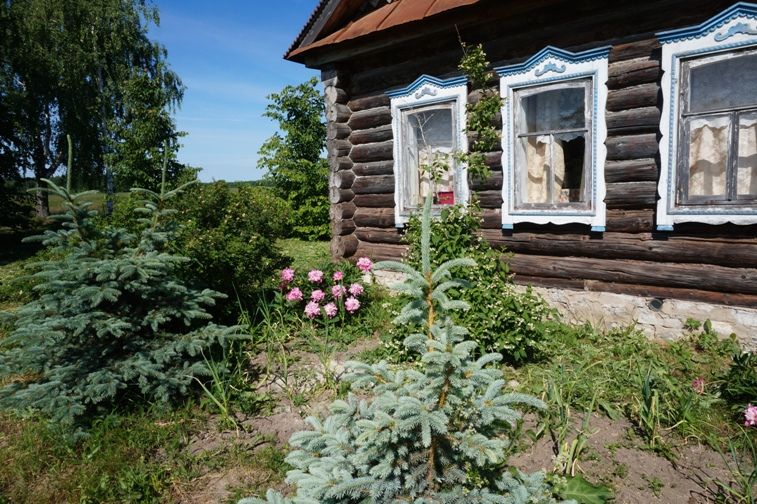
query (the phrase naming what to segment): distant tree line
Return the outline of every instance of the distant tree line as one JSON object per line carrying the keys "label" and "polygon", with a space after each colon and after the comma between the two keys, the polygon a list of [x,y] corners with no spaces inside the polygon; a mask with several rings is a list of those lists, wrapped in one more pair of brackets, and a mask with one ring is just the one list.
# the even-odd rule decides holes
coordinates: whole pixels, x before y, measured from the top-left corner
{"label": "distant tree line", "polygon": [[[165,156],[169,158],[169,178],[176,179],[186,169],[176,161],[179,133],[171,114],[182,100],[184,87],[178,75],[170,69],[165,48],[148,38],[148,28],[159,23],[158,10],[147,0],[0,0],[0,192],[8,192],[14,181],[29,177],[43,188],[41,178],[51,178],[66,162],[68,134],[73,142],[75,174],[74,185],[79,187],[124,189],[134,186],[156,189],[160,182],[161,165]],[[48,216],[49,208],[46,192],[37,191],[35,204],[38,216]]]}

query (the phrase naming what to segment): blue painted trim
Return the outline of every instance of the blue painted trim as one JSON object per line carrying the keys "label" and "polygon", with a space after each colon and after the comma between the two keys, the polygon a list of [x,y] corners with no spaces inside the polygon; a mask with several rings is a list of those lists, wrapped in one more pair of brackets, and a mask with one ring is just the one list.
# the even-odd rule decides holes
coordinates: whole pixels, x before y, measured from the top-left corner
{"label": "blue painted trim", "polygon": [[592,226],[590,231],[592,232],[599,233],[604,233],[606,229],[606,227],[604,226]]}
{"label": "blue painted trim", "polygon": [[391,98],[397,98],[410,95],[411,94],[425,85],[432,85],[441,88],[448,88],[468,83],[467,82],[467,77],[463,76],[450,78],[451,79],[440,79],[424,74],[423,74],[412,83],[406,87],[385,92]]}
{"label": "blue painted trim", "polygon": [[[525,73],[529,71],[547,59],[551,58],[570,63],[580,63],[588,61],[607,58],[611,48],[610,46],[604,46],[581,52],[575,53],[560,49],[553,46],[547,46],[524,62],[519,64],[498,67],[493,70],[501,77],[514,74]],[[545,67],[542,74],[548,71],[557,71],[554,69]]]}
{"label": "blue painted trim", "polygon": [[657,229],[658,232],[671,232],[674,230],[674,226],[672,225],[657,225],[656,229]]}
{"label": "blue painted trim", "polygon": [[502,230],[506,230],[510,231],[514,230],[514,225],[512,224],[502,224]]}
{"label": "blue painted trim", "polygon": [[663,44],[681,40],[689,40],[703,37],[711,33],[737,17],[742,17],[752,19],[757,19],[757,4],[743,2],[739,2],[712,18],[698,25],[684,28],[660,32],[656,34],[659,41]]}

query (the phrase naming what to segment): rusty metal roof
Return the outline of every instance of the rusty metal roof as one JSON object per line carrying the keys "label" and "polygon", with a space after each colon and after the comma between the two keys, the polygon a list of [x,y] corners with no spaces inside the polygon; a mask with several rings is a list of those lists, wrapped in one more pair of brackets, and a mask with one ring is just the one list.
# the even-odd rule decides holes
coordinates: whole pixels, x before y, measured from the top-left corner
{"label": "rusty metal roof", "polygon": [[325,37],[303,46],[297,47],[303,40],[306,32],[312,27],[314,21],[322,12],[329,0],[321,0],[304,28],[285,57],[290,59],[313,49],[341,43],[409,23],[416,22],[459,7],[478,3],[481,0],[395,0],[370,12],[363,16],[350,22],[345,26]]}

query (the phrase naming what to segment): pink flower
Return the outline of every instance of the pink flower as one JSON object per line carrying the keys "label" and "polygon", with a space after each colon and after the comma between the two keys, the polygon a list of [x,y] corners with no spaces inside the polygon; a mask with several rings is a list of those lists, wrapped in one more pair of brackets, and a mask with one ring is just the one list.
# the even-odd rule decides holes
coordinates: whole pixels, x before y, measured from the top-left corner
{"label": "pink flower", "polygon": [[362,285],[358,283],[353,283],[349,288],[349,292],[352,296],[357,297],[361,295],[364,291],[364,289]]}
{"label": "pink flower", "polygon": [[371,271],[373,266],[373,262],[367,257],[362,257],[357,260],[356,266],[362,271],[362,272],[367,273]]}
{"label": "pink flower", "polygon": [[341,285],[333,285],[331,289],[332,296],[337,299],[341,298],[342,295],[346,292],[344,287]]}
{"label": "pink flower", "polygon": [[284,268],[286,269],[282,270],[280,276],[282,281],[285,283],[291,282],[294,278],[295,272],[292,268]]}
{"label": "pink flower", "polygon": [[320,306],[315,302],[311,301],[305,306],[304,313],[308,318],[312,319],[320,314]]}
{"label": "pink flower", "polygon": [[329,303],[324,306],[324,310],[326,314],[329,318],[333,318],[337,313],[338,309],[335,303],[331,302],[332,303]]}
{"label": "pink flower", "polygon": [[757,426],[757,406],[753,406],[750,402],[744,412],[745,420],[744,425],[748,427],[751,426]]}
{"label": "pink flower", "polygon": [[704,394],[705,390],[705,383],[704,378],[700,376],[693,380],[691,385],[693,390],[698,394]]}
{"label": "pink flower", "polygon": [[311,294],[311,300],[314,302],[318,303],[324,299],[325,298],[325,294],[323,290],[317,289],[319,290],[314,290]]}
{"label": "pink flower", "polygon": [[308,280],[313,283],[321,283],[323,279],[324,274],[322,271],[318,270],[311,270],[308,274]]}
{"label": "pink flower", "polygon": [[341,271],[336,271],[333,275],[333,281],[337,282],[342,280],[344,277],[344,273]]}
{"label": "pink flower", "polygon": [[295,287],[288,292],[286,296],[287,301],[301,301],[303,298],[303,294],[301,290],[299,288]]}
{"label": "pink flower", "polygon": [[348,297],[345,302],[345,308],[348,312],[353,313],[358,310],[360,306],[360,302],[354,297]]}

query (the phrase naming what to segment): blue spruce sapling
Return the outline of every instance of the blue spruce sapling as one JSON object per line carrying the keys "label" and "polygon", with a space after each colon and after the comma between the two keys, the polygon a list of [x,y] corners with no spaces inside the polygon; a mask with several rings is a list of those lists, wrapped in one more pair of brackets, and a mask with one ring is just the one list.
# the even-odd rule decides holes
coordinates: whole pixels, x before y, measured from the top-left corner
{"label": "blue spruce sapling", "polygon": [[423,333],[410,334],[404,342],[408,350],[422,354],[418,367],[396,367],[383,362],[373,365],[357,362],[348,363],[351,392],[346,400],[337,400],[330,407],[331,415],[324,420],[307,418],[313,430],[295,433],[289,440],[294,449],[285,459],[293,467],[286,480],[296,486],[296,495],[287,499],[271,490],[266,500],[246,499],[239,504],[278,503],[433,503],[554,503],[552,493],[543,473],[527,475],[505,465],[512,429],[521,416],[516,406],[543,408],[544,404],[532,396],[505,392],[502,372],[492,364],[502,359],[498,353],[475,358],[476,342],[464,339],[468,331],[453,323],[449,315],[454,310],[468,309],[465,302],[448,298],[450,288],[464,288],[464,282],[451,278],[450,269],[475,265],[472,260],[463,258],[448,261],[432,272],[429,254],[429,231],[431,200],[427,198],[423,215],[421,272],[399,262],[380,262],[375,267],[403,272],[408,279],[398,287],[412,298],[397,317],[396,323],[412,323],[411,327],[422,327]]}

